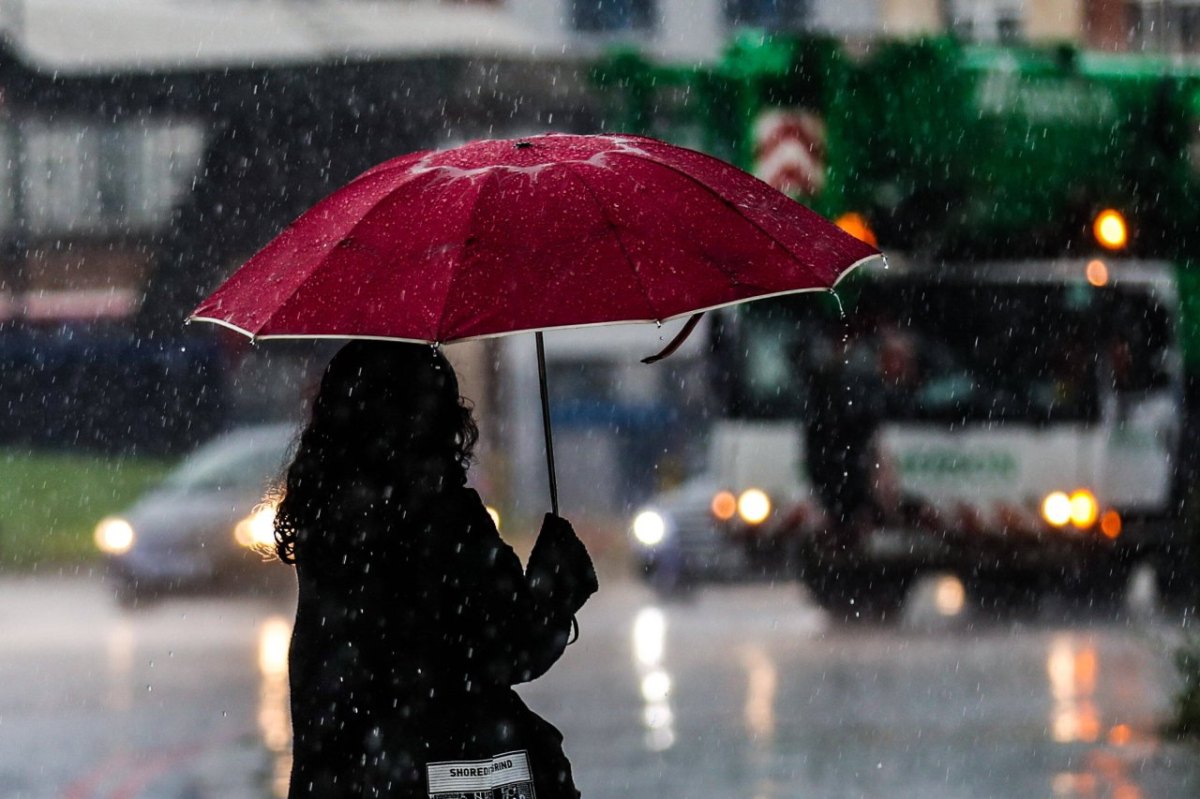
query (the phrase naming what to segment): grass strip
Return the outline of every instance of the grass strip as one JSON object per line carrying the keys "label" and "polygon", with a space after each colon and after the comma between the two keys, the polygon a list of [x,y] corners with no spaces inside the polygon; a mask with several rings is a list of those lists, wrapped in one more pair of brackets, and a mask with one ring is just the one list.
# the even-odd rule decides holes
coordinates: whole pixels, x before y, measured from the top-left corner
{"label": "grass strip", "polygon": [[162,478],[171,466],[171,461],[151,458],[109,456],[90,454],[0,449],[0,568],[23,570],[37,566],[91,560],[98,554],[93,543],[93,527],[103,516],[121,511],[147,488]]}

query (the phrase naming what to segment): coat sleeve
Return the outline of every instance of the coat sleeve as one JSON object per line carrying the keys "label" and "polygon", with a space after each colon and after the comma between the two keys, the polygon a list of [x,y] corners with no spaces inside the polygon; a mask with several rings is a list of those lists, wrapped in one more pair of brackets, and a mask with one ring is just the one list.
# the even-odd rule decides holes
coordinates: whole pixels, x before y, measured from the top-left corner
{"label": "coat sleeve", "polygon": [[530,555],[526,574],[532,593],[546,604],[563,609],[574,615],[598,588],[597,577],[589,554],[567,520],[547,512],[537,540]]}
{"label": "coat sleeve", "polygon": [[[572,616],[586,598],[578,587],[596,579],[589,560],[562,561],[555,570],[553,552],[531,559],[532,572],[553,571],[552,580],[525,574],[515,553],[501,538],[476,493],[468,490],[464,503],[465,540],[455,543],[447,565],[448,606],[444,615],[449,656],[465,666],[464,679],[471,684],[508,686],[533,679],[544,673],[563,653],[570,633]],[[581,551],[582,547],[564,520],[553,535],[558,539],[574,539]],[[544,526],[538,545],[547,534]]]}

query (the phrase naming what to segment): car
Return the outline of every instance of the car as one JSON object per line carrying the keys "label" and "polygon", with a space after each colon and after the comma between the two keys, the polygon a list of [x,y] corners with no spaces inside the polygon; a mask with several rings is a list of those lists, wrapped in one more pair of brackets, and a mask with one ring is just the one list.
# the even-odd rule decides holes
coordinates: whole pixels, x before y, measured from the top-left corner
{"label": "car", "polygon": [[[655,497],[652,502],[637,509],[629,527],[635,571],[655,590],[665,596],[683,594],[705,583],[749,582],[776,579],[789,573],[791,553],[780,548],[776,540],[747,535],[754,527],[731,518],[736,512],[746,518],[749,510],[713,479],[701,475]],[[735,507],[727,516],[716,515],[717,499],[726,494]],[[761,511],[763,519],[769,512],[769,501],[763,496],[766,507]]]}
{"label": "car", "polygon": [[236,428],[209,441],[187,456],[161,483],[141,497],[124,513],[101,520],[95,531],[96,544],[108,562],[108,575],[119,602],[127,606],[144,604],[170,592],[216,587],[271,588],[287,577],[287,571],[269,562],[273,556],[274,502],[269,495],[281,478],[298,429],[293,424],[266,424]]}

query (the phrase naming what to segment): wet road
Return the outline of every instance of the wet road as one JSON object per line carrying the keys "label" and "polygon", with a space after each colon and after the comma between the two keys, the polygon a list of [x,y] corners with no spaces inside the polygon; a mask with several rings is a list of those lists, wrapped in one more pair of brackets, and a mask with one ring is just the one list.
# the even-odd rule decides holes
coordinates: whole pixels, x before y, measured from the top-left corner
{"label": "wet road", "polygon": [[[704,590],[688,602],[662,604],[639,586],[616,579],[581,614],[582,638],[544,679],[521,690],[533,707],[561,727],[584,797],[741,797],[745,799],[875,797],[1065,797],[1126,799],[1200,796],[1200,748],[1162,742],[1154,732],[1168,712],[1173,676],[1168,653],[1174,630],[1159,617],[1067,623],[1054,615],[1016,626],[940,615],[941,585],[927,584],[899,629],[835,629],[790,586],[755,586]],[[265,798],[281,788],[287,766],[286,657],[288,600],[179,599],[133,614],[118,610],[95,579],[0,580],[0,797],[19,799]]]}

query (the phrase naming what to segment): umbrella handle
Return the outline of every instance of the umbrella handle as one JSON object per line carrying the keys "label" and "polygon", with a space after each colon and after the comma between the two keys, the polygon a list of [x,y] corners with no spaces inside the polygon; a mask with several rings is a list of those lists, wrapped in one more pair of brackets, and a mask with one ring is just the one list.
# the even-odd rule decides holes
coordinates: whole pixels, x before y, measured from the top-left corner
{"label": "umbrella handle", "polygon": [[535,334],[543,425],[549,481],[549,485],[552,513],[559,516],[558,494],[553,449],[553,443],[550,414],[543,333],[538,330]]}

